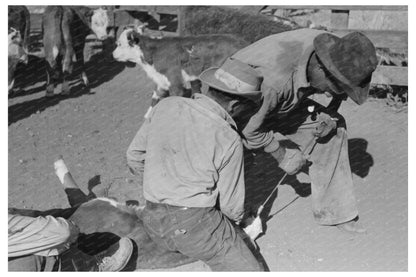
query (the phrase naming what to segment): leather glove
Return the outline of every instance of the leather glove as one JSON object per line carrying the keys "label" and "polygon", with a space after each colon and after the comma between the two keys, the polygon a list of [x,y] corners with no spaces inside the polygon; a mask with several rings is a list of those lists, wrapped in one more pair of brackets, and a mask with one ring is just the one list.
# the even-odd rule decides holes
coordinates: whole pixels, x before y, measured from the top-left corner
{"label": "leather glove", "polygon": [[71,220],[67,220],[70,233],[70,235],[68,241],[67,240],[68,245],[75,243],[77,241],[80,231],[79,227],[72,221]]}
{"label": "leather glove", "polygon": [[270,153],[277,161],[279,163],[279,167],[287,173],[287,174],[292,175],[297,173],[305,164],[307,160],[300,150],[296,149],[293,149],[285,148],[281,146],[275,151]]}
{"label": "leather glove", "polygon": [[338,119],[330,117],[327,113],[321,113],[317,116],[317,121],[318,119],[319,123],[315,130],[313,131],[313,135],[321,138],[326,136],[331,132],[337,128],[337,124],[336,122]]}
{"label": "leather glove", "polygon": [[260,218],[261,217],[257,216],[250,225],[249,225],[244,228],[243,229],[246,234],[250,237],[250,239],[254,241],[261,233],[263,233],[262,223]]}

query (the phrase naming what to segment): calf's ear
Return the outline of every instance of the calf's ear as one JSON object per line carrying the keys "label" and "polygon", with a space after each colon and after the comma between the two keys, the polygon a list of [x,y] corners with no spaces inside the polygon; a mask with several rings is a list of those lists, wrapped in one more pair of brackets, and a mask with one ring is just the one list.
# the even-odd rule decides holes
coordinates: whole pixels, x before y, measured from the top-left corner
{"label": "calf's ear", "polygon": [[94,12],[93,10],[88,10],[84,13],[85,17],[89,18],[92,17],[92,16]]}
{"label": "calf's ear", "polygon": [[128,36],[129,43],[131,43],[137,45],[139,44],[140,40],[140,34],[134,30],[130,32]]}

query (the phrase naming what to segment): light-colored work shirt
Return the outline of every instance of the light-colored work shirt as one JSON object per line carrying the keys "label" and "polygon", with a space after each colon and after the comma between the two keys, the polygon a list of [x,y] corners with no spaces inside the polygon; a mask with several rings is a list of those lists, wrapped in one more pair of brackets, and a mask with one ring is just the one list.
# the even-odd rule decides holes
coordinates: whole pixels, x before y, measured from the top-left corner
{"label": "light-colored work shirt", "polygon": [[237,221],[241,220],[244,210],[243,206],[245,194],[243,150],[243,146],[234,121],[220,105],[205,95],[195,94],[193,98],[188,98],[172,96],[162,100],[156,105],[135,136],[127,151],[127,159],[129,167],[137,171],[144,170],[143,181],[144,199],[156,203],[163,203],[176,206],[195,207],[215,207],[218,197],[221,210],[228,218]]}
{"label": "light-colored work shirt", "polygon": [[[269,36],[257,41],[235,53],[231,58],[237,59],[254,67],[257,72],[264,78],[261,87],[262,94],[271,93],[277,97],[277,105],[273,107],[271,102],[266,104],[271,105],[268,111],[275,110],[279,113],[286,113],[293,110],[302,100],[298,92],[302,89],[310,89],[310,84],[307,79],[307,66],[310,58],[314,51],[313,41],[316,36],[326,32],[321,30],[307,29],[299,29]],[[243,131],[243,133],[247,140],[245,144],[248,149],[255,149],[264,147],[271,143],[273,139],[273,131],[261,130],[261,126],[264,120],[264,115],[254,114]]]}
{"label": "light-colored work shirt", "polygon": [[70,246],[66,243],[70,240],[71,234],[71,230],[68,222],[62,218],[56,218],[51,216],[41,217],[32,217],[13,214],[8,214],[8,257],[16,257],[28,255],[51,256],[58,255]]}

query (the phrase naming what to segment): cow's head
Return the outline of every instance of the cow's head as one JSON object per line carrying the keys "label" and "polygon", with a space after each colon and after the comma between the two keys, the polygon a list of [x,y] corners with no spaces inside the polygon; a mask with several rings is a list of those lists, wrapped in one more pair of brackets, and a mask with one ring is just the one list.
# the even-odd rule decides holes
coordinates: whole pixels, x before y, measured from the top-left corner
{"label": "cow's head", "polygon": [[22,45],[22,38],[20,32],[13,28],[9,28],[8,43],[8,54],[9,58],[12,57],[16,59],[17,61],[27,63],[28,59],[28,58],[27,54]]}
{"label": "cow's head", "polygon": [[128,61],[137,63],[141,62],[143,57],[143,53],[139,45],[141,33],[138,29],[133,27],[130,27],[123,30],[118,39],[116,44],[116,48],[113,52],[113,56],[115,60],[122,62],[126,62]]}
{"label": "cow's head", "polygon": [[107,29],[109,24],[109,20],[107,10],[100,7],[101,8],[92,11],[91,20],[91,28],[93,32],[94,32],[98,39],[102,40],[106,38],[107,36]]}
{"label": "cow's head", "polygon": [[19,62],[22,62],[26,64],[28,63],[28,56],[26,52],[22,46],[22,38],[20,32],[14,29],[15,28],[10,28],[8,38],[8,72],[9,90],[12,89],[14,81],[14,72]]}

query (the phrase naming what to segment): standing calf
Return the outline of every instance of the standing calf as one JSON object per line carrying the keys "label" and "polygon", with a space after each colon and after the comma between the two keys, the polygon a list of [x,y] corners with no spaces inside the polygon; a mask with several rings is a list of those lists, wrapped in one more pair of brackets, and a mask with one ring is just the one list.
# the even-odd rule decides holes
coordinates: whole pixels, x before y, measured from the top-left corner
{"label": "standing calf", "polygon": [[136,63],[145,71],[147,75],[156,85],[156,89],[153,95],[153,101],[152,106],[156,103],[157,99],[171,95],[175,95],[188,97],[198,89],[199,82],[198,77],[201,72],[210,67],[219,66],[230,56],[249,43],[232,35],[213,34],[196,36],[152,38],[143,35],[139,26],[138,30],[132,28],[128,28],[121,33],[117,41],[117,47],[113,53],[113,57],[118,61],[124,62],[128,61]]}

